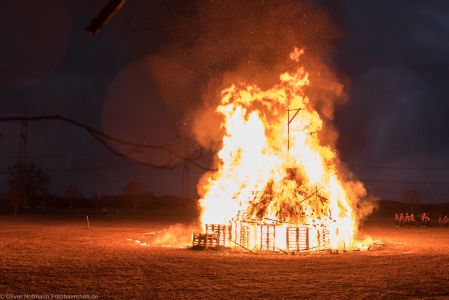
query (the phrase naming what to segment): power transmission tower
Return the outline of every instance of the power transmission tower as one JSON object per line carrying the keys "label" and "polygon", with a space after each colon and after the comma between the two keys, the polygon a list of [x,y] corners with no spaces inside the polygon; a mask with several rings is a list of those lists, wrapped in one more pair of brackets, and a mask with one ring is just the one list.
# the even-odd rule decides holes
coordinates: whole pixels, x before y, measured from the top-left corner
{"label": "power transmission tower", "polygon": [[[304,109],[305,108],[296,108],[292,109],[288,108],[287,110],[288,114],[287,123],[287,148],[289,152],[290,146],[290,125],[293,120],[298,114],[300,111]],[[290,112],[294,112],[293,116],[291,118]]]}
{"label": "power transmission tower", "polygon": [[[23,164],[23,165],[27,164],[27,157],[28,131],[28,120],[23,118],[21,128],[19,144],[18,157],[18,163]],[[27,111],[25,111],[24,116],[25,114],[25,118],[27,117]]]}
{"label": "power transmission tower", "polygon": [[[190,195],[190,172],[189,163],[185,158],[183,161],[182,179],[181,196],[182,197],[186,197],[187,199]],[[184,157],[188,157],[190,150],[190,143],[187,137],[185,139]]]}

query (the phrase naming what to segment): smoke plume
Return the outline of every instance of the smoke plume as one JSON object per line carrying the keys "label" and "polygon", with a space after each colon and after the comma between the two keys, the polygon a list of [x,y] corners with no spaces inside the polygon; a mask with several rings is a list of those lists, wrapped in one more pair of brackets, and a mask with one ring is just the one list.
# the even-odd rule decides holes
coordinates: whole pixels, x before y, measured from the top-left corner
{"label": "smoke plume", "polygon": [[339,31],[323,10],[306,1],[299,3],[295,1],[202,1],[197,5],[194,17],[187,19],[182,17],[171,33],[173,42],[163,49],[164,55],[154,55],[151,61],[152,75],[158,85],[160,95],[175,108],[184,110],[194,138],[205,147],[213,147],[220,135],[220,121],[214,111],[222,89],[233,83],[242,82],[254,82],[263,88],[267,88],[277,81],[279,75],[288,69],[288,55],[295,46],[305,49],[304,65],[314,83],[308,90],[308,94],[315,106],[325,118],[332,119],[335,104],[345,100],[343,86],[329,67],[332,44],[340,35]]}

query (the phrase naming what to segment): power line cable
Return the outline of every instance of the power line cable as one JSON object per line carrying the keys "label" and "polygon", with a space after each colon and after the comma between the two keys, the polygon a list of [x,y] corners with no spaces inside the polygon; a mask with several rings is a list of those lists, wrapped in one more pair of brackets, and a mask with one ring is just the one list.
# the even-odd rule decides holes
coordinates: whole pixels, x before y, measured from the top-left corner
{"label": "power line cable", "polygon": [[[440,192],[442,193],[434,192],[425,192],[413,191],[420,195],[431,196],[449,196],[449,192]],[[373,190],[375,191],[370,191],[371,193],[376,194],[404,194],[404,192],[384,191],[377,191]]]}
{"label": "power line cable", "polygon": [[434,168],[430,167],[396,167],[384,166],[368,165],[348,164],[346,165],[349,167],[360,168],[375,169],[379,169],[398,170],[408,170],[427,171],[449,171],[449,167]]}
{"label": "power line cable", "polygon": [[401,184],[420,185],[449,185],[449,180],[448,182],[438,181],[430,181],[426,182],[420,181],[407,181],[387,180],[369,179],[363,178],[359,178],[359,180],[363,183],[371,183],[378,184],[376,183],[387,184]]}
{"label": "power line cable", "polygon": [[[161,169],[172,169],[177,167],[178,165],[172,161],[164,164],[156,164],[136,159],[129,155],[151,149],[163,151],[168,153],[174,157],[185,161],[203,170],[210,171],[214,171],[209,168],[203,166],[195,161],[202,156],[202,148],[199,152],[198,157],[186,157],[174,151],[168,147],[168,144],[153,145],[145,143],[145,144],[133,142],[112,136],[80,122],[60,115],[45,115],[41,116],[20,116],[4,117],[0,118],[0,122],[12,122],[35,121],[54,121],[52,120],[61,121],[82,128],[108,149],[113,154],[126,159],[131,160],[140,164]],[[120,152],[114,149],[110,144],[110,142],[114,142],[120,144],[132,147],[134,149],[127,153]]]}

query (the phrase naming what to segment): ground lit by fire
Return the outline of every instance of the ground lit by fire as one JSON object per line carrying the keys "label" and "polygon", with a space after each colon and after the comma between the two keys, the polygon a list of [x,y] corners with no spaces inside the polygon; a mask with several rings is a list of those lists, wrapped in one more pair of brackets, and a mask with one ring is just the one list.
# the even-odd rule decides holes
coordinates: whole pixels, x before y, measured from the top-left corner
{"label": "ground lit by fire", "polygon": [[230,224],[230,238],[235,243],[253,250],[268,250],[269,246],[264,247],[262,240],[264,236],[272,234],[275,245],[271,249],[289,250],[289,235],[295,236],[289,227],[306,226],[306,249],[328,248],[333,249],[349,249],[355,246],[354,237],[357,230],[360,216],[356,209],[358,201],[366,194],[362,184],[351,177],[349,172],[344,172],[334,145],[325,145],[321,139],[327,134],[327,128],[312,100],[307,95],[306,88],[314,83],[310,81],[308,73],[300,64],[304,51],[297,48],[290,54],[292,69],[280,75],[280,82],[274,85],[271,89],[263,90],[255,84],[247,84],[241,83],[233,85],[222,92],[222,98],[216,110],[218,116],[222,118],[223,135],[221,148],[218,154],[218,170],[204,175],[199,184],[200,202],[202,209],[201,222],[203,226],[207,224]]}
{"label": "ground lit by fire", "polygon": [[[129,298],[207,298],[219,294],[228,298],[267,298],[276,299],[313,297],[352,298],[374,297],[385,298],[442,297],[449,295],[449,270],[446,265],[449,258],[449,231],[445,228],[396,228],[391,225],[391,220],[376,223],[361,229],[368,234],[379,237],[385,242],[385,246],[375,251],[357,252],[335,255],[326,253],[318,254],[287,255],[246,253],[232,254],[214,251],[192,251],[184,249],[160,247],[150,244],[157,237],[150,233],[158,233],[182,220],[153,217],[123,219],[92,217],[91,229],[87,230],[82,216],[56,220],[45,217],[14,217],[2,216],[0,231],[0,293],[25,293],[48,294],[54,292],[70,294],[95,294],[101,298],[120,298],[122,294]],[[128,239],[138,240],[149,245],[144,247]]]}

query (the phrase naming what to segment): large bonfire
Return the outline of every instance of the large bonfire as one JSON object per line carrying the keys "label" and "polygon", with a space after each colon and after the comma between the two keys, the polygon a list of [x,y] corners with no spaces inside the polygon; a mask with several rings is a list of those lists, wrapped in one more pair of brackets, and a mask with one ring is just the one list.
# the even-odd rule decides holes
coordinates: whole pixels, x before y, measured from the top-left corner
{"label": "large bonfire", "polygon": [[[200,188],[203,192],[200,201],[202,211],[201,224],[229,224],[236,220],[259,223],[270,222],[287,226],[312,225],[316,228],[325,228],[328,233],[329,249],[341,249],[351,247],[354,243],[354,239],[358,224],[356,209],[358,197],[365,190],[360,182],[348,179],[340,170],[342,165],[333,146],[323,145],[320,136],[326,128],[322,118],[311,102],[306,93],[307,86],[311,84],[307,71],[300,64],[304,50],[295,49],[290,55],[293,66],[292,70],[280,75],[280,81],[270,89],[263,90],[254,84],[245,84],[233,85],[222,91],[222,98],[216,110],[223,118],[222,127],[224,131],[221,147],[218,153],[218,167],[216,171],[204,175],[200,183]],[[286,242],[278,234],[277,243],[282,247]]]}

